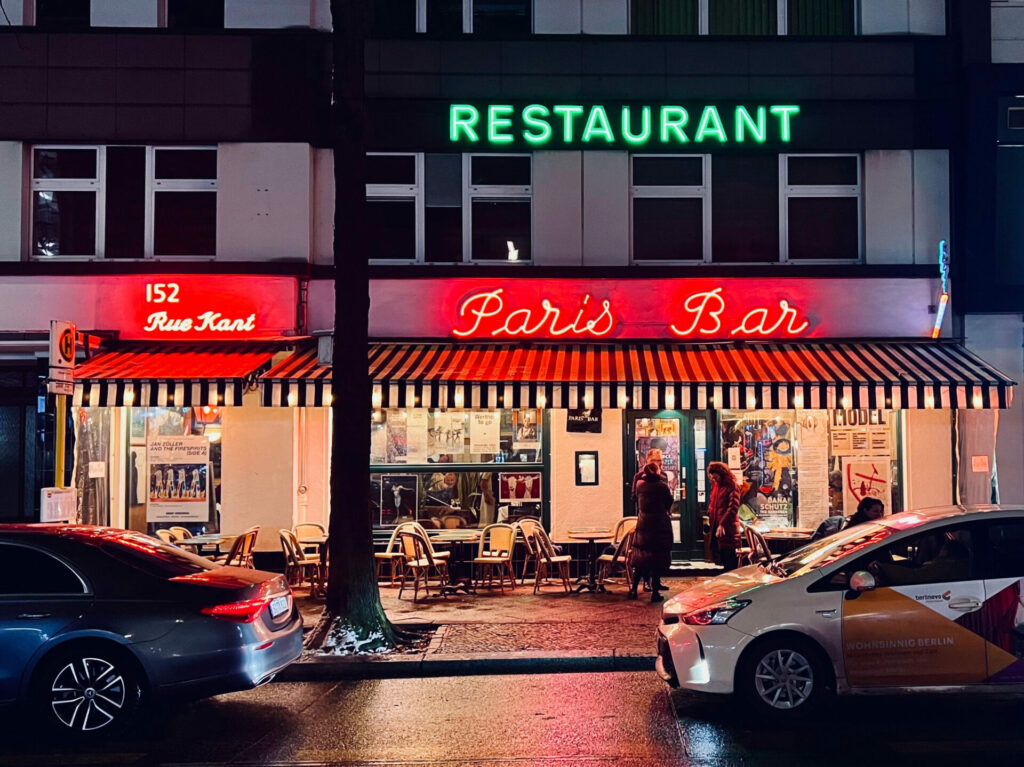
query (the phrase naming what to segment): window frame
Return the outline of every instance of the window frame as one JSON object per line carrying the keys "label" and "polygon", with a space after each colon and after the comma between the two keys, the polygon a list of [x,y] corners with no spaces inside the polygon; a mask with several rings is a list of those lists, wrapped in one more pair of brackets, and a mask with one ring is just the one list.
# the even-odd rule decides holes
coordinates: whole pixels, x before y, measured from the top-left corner
{"label": "window frame", "polygon": [[[535,231],[535,222],[533,206],[534,170],[533,153],[483,153],[462,153],[462,225],[463,245],[462,262],[478,265],[513,265],[533,263]],[[520,259],[516,261],[493,259],[482,259],[474,260],[472,253],[473,215],[472,204],[474,200],[528,199],[530,207],[530,259]],[[531,182],[529,186],[507,185],[475,185],[471,183],[472,161],[474,157],[527,157],[530,162],[530,176]]]}
{"label": "window frame", "polygon": [[73,574],[83,588],[81,592],[31,592],[6,594],[0,593],[0,602],[8,601],[43,600],[78,598],[92,598],[93,592],[89,582],[77,569],[62,557],[42,547],[12,540],[2,540],[0,544],[0,553],[5,546],[20,548],[31,551],[54,560],[56,564],[63,567]]}
{"label": "window frame", "polygon": [[[418,35],[428,33],[427,22],[427,3],[432,0],[416,0],[416,10],[415,31]],[[474,0],[462,0],[462,34],[473,34]],[[535,0],[529,0],[528,4],[530,12],[530,35],[535,34],[534,28],[535,20]]]}
{"label": "window frame", "polygon": [[[777,4],[776,23],[776,30],[773,36],[788,36],[788,0],[776,0]],[[709,0],[698,0],[698,36],[710,36],[709,21],[710,16],[709,5]],[[854,0],[853,35],[858,36],[862,34],[861,27],[860,0]],[[627,24],[632,25],[632,6],[633,0],[630,0],[630,5],[628,11]],[[635,34],[630,26],[628,34]],[[426,2],[426,0],[416,0],[419,2]]]}
{"label": "window frame", "polygon": [[[707,264],[712,262],[712,171],[710,154],[629,154],[629,211],[629,256],[631,265],[645,266],[660,265],[684,265]],[[667,260],[645,259],[636,259],[634,252],[634,200],[647,198],[678,199],[702,199],[702,260],[673,259]],[[702,174],[703,184],[699,186],[665,185],[637,185],[633,183],[634,173],[634,161],[636,157],[645,158],[700,158],[702,162]]]}
{"label": "window frame", "polygon": [[[864,243],[865,239],[864,226],[864,162],[862,153],[779,153],[779,264],[836,264],[851,265],[864,263]],[[789,260],[789,226],[788,222],[789,202],[791,198],[814,198],[857,198],[857,257],[853,259],[831,258]],[[789,185],[788,180],[788,161],[789,157],[851,157],[856,159],[857,177],[857,185]]]}
{"label": "window frame", "polygon": [[414,158],[415,176],[414,184],[365,184],[365,200],[397,199],[404,200],[412,198],[414,202],[414,223],[415,243],[414,256],[410,259],[369,258],[369,264],[377,265],[425,264],[425,152],[367,152],[365,156],[401,156]]}
{"label": "window frame", "polygon": [[[157,151],[190,151],[201,150],[219,152],[218,145],[146,145],[129,143],[105,145],[47,144],[28,144],[31,199],[28,204],[28,259],[35,260],[95,261],[105,260],[105,229],[107,209],[106,156],[108,147],[142,147],[146,149],[145,172],[144,253],[142,259],[117,259],[131,262],[154,260],[181,261],[214,260],[217,253],[186,255],[156,255],[154,251],[156,193],[199,191],[219,193],[219,179],[156,179],[155,160]],[[35,193],[46,191],[92,191],[96,192],[95,252],[91,254],[43,255],[34,253],[36,224],[34,212]],[[92,149],[97,152],[97,176],[93,179],[37,179],[35,175],[35,153],[39,149],[68,150]]]}

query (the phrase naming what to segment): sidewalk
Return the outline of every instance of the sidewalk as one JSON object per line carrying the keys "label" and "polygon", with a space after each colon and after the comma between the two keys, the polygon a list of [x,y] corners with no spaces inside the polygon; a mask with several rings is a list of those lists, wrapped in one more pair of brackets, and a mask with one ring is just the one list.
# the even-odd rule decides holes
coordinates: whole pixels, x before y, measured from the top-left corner
{"label": "sidewalk", "polygon": [[[430,640],[423,647],[379,655],[327,656],[308,654],[278,677],[289,681],[337,678],[369,678],[507,673],[642,670],[652,670],[656,651],[656,630],[662,606],[650,603],[648,594],[635,601],[627,601],[625,584],[610,584],[608,593],[565,593],[553,583],[534,596],[531,577],[526,583],[502,594],[497,590],[481,589],[478,594],[423,597],[415,604],[408,588],[399,601],[397,588],[382,585],[380,598],[392,623],[425,631]],[[300,598],[299,603],[308,627],[317,622],[323,602]],[[667,578],[667,597],[693,586],[700,578]]]}

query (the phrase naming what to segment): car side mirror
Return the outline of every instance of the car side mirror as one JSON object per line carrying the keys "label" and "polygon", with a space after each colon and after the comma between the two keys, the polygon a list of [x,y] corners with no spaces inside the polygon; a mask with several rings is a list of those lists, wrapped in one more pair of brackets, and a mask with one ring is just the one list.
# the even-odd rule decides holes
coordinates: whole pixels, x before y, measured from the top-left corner
{"label": "car side mirror", "polygon": [[873,590],[878,586],[874,575],[867,571],[857,571],[850,577],[849,588],[854,591],[860,593],[867,591]]}

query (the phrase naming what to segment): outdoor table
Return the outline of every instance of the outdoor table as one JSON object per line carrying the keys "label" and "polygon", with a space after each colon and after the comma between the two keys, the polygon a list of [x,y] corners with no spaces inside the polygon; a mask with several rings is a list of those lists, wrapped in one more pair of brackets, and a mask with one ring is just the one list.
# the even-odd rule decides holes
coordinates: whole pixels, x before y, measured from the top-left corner
{"label": "outdoor table", "polygon": [[[452,544],[452,553],[454,557],[456,551],[462,552],[462,547],[477,543],[482,535],[480,530],[452,529],[446,530],[430,531],[428,534],[432,544]],[[449,561],[449,585],[442,589],[442,594],[453,594],[458,591],[466,593],[475,593],[471,570],[468,577],[461,577],[458,581],[454,580],[454,566],[455,562]],[[459,563],[464,565],[464,558],[459,557]]]}
{"label": "outdoor table", "polygon": [[795,529],[787,529],[785,530],[770,530],[762,534],[772,553],[778,555],[783,555],[810,542],[813,532]]}
{"label": "outdoor table", "polygon": [[605,592],[604,587],[596,581],[596,569],[598,554],[597,541],[610,542],[613,536],[609,529],[580,529],[576,530],[570,530],[567,534],[569,538],[587,541],[588,575],[586,581],[582,583],[574,590],[578,593],[585,589],[590,592]]}
{"label": "outdoor table", "polygon": [[316,598],[326,595],[326,588],[329,536],[312,536],[299,539],[300,545],[313,545],[317,546],[320,562],[317,583],[312,585],[310,591],[310,596]]}
{"label": "outdoor table", "polygon": [[214,556],[221,555],[221,546],[224,541],[233,540],[238,536],[216,533],[212,533],[180,539],[175,543],[179,547],[195,547],[197,554],[201,553],[202,549],[209,547],[214,547]]}

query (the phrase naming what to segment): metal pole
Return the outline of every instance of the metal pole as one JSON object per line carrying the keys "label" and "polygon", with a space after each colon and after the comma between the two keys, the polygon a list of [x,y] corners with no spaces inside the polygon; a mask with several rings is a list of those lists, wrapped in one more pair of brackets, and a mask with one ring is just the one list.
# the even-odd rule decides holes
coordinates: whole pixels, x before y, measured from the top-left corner
{"label": "metal pole", "polygon": [[66,395],[58,394],[56,398],[55,456],[55,486],[61,489],[65,488],[65,457]]}

